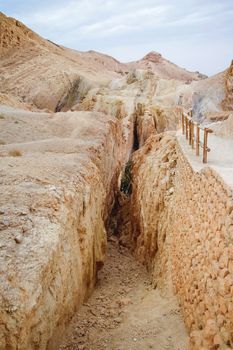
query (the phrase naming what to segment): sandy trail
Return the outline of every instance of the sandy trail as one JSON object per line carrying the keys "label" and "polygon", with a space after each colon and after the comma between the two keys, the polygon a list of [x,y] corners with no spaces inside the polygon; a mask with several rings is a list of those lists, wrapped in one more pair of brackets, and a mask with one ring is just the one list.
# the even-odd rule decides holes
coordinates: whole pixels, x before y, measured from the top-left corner
{"label": "sandy trail", "polygon": [[176,299],[171,295],[162,297],[158,290],[153,289],[150,282],[148,273],[142,265],[138,263],[127,249],[118,245],[117,241],[112,239],[109,243],[107,257],[105,265],[99,275],[99,279],[95,290],[87,303],[85,303],[74,317],[68,330],[60,350],[68,349],[89,350],[101,350],[105,349],[114,350],[140,350],[144,349],[169,350],[183,350],[187,349],[187,336]]}

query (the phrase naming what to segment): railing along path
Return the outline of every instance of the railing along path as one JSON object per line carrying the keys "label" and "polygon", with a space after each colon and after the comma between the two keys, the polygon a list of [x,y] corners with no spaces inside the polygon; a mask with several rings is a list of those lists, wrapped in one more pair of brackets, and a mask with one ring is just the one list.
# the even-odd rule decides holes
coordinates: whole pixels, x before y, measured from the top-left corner
{"label": "railing along path", "polygon": [[[207,155],[209,151],[210,153],[210,149],[207,144],[208,142],[208,134],[214,132],[210,128],[201,126],[199,123],[193,121],[192,116],[192,111],[191,111],[187,113],[183,111],[182,114],[182,134],[186,136],[186,138],[193,149],[196,149],[196,156],[200,156],[200,148],[204,149],[203,150],[203,163],[207,163]],[[201,140],[201,134],[200,130],[203,130],[203,143]]]}

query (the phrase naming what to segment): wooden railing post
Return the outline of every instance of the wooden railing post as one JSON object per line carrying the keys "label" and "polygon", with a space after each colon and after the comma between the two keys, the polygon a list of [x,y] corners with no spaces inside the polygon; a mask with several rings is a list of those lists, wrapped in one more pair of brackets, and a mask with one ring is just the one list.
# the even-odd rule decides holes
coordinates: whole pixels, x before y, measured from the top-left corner
{"label": "wooden railing post", "polygon": [[194,135],[195,137],[194,132],[194,123],[192,120],[191,125],[191,135],[192,133],[191,142],[192,148],[194,148]]}
{"label": "wooden railing post", "polygon": [[[196,156],[200,156],[200,148],[203,148],[203,163],[207,163],[207,155],[210,150],[207,143],[208,143],[208,133],[212,133],[214,131],[206,127],[204,127],[197,123],[193,121],[191,117],[193,113],[192,109],[188,112],[184,112],[183,109],[181,115],[182,123],[182,134],[186,136],[185,137],[192,149],[196,149]],[[201,142],[201,130],[203,130],[203,142]]]}
{"label": "wooden railing post", "polygon": [[208,133],[206,127],[204,130],[204,136],[203,151],[203,163],[207,163],[207,147]]}
{"label": "wooden railing post", "polygon": [[183,111],[182,113],[182,134],[186,133],[185,132],[185,121]]}
{"label": "wooden railing post", "polygon": [[204,137],[203,152],[203,163],[207,163],[207,152],[210,151],[210,150],[207,145],[208,137],[208,133],[212,133],[214,131],[210,130],[212,129],[204,128]]}
{"label": "wooden railing post", "polygon": [[189,125],[189,145],[191,145],[192,141],[192,122],[190,119],[188,123]]}
{"label": "wooden railing post", "polygon": [[186,115],[185,118],[185,122],[186,136],[187,141],[188,139],[188,119]]}
{"label": "wooden railing post", "polygon": [[200,152],[200,129],[198,124],[197,123],[196,130],[196,156],[199,156]]}

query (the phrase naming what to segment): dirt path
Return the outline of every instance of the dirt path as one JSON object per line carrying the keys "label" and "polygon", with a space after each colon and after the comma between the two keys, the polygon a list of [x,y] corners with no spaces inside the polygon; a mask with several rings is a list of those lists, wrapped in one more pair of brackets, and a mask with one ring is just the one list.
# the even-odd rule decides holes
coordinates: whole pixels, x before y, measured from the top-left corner
{"label": "dirt path", "polygon": [[107,260],[103,269],[99,275],[99,280],[95,290],[88,302],[82,306],[78,313],[75,315],[60,350],[102,350],[106,349],[111,350],[142,350],[146,349],[167,350],[187,350],[187,335],[180,314],[179,308],[174,297],[161,297],[158,291],[153,289],[150,284],[148,274],[143,266],[137,262],[126,248],[119,246],[117,241],[111,241],[109,244]]}

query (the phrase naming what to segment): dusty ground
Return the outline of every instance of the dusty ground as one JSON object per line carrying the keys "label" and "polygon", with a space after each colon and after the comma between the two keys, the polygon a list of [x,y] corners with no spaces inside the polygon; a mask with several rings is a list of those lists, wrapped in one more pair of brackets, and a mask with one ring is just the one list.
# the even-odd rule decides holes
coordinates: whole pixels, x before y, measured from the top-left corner
{"label": "dusty ground", "polygon": [[140,350],[144,349],[171,350],[183,350],[187,349],[187,335],[181,318],[179,306],[172,294],[165,296],[161,296],[159,291],[152,288],[149,279],[149,275],[143,266],[134,259],[130,252],[126,248],[119,246],[116,240],[109,242],[107,258],[103,269],[99,274],[99,280],[95,290],[88,302],[83,305],[73,319],[60,350],[101,350],[105,349],[118,350]]}

